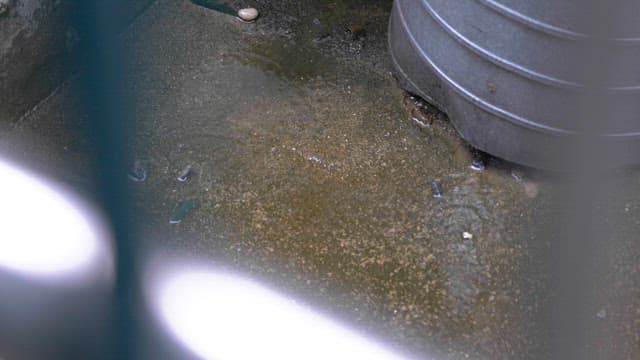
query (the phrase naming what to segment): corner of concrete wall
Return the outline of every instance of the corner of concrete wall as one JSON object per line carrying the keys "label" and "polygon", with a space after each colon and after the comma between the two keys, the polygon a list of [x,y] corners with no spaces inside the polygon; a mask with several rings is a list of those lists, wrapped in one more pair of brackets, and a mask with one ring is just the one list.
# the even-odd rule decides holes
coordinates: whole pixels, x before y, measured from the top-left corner
{"label": "corner of concrete wall", "polygon": [[[68,23],[66,15],[73,5],[73,0],[0,0],[0,133],[12,125],[25,113],[54,90],[73,70],[72,53],[83,36]],[[129,23],[154,0],[123,0],[122,21],[123,26]]]}

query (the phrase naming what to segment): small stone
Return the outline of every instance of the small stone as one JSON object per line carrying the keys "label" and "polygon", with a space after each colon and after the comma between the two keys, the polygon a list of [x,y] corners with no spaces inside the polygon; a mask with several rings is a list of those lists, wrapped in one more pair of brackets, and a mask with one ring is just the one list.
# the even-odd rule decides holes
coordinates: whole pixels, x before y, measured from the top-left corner
{"label": "small stone", "polygon": [[238,12],[238,16],[241,20],[249,22],[253,21],[257,18],[259,14],[257,9],[253,8],[243,8],[245,9],[240,9]]}
{"label": "small stone", "polygon": [[607,314],[606,310],[605,309],[601,309],[601,310],[597,312],[596,316],[601,319],[602,319],[606,318]]}
{"label": "small stone", "polygon": [[470,233],[465,231],[462,235],[463,239],[464,239],[468,240],[473,239],[473,235]]}

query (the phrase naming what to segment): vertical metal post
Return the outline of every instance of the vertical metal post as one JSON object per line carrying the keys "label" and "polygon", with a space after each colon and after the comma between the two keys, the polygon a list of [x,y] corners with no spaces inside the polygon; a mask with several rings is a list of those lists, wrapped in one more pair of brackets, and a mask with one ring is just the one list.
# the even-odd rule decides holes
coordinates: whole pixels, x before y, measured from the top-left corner
{"label": "vertical metal post", "polygon": [[130,196],[125,174],[129,158],[128,150],[130,146],[132,121],[129,105],[129,99],[124,90],[125,65],[123,60],[124,54],[118,38],[119,10],[122,4],[122,0],[108,1],[77,1],[73,7],[72,19],[82,35],[81,48],[78,52],[80,87],[77,96],[89,119],[88,132],[96,154],[94,174],[98,188],[98,196],[109,219],[115,236],[117,270],[111,318],[110,333],[103,349],[96,350],[96,358],[123,359],[135,359],[135,308],[137,304],[136,247],[135,239],[131,236],[132,228],[130,221]]}

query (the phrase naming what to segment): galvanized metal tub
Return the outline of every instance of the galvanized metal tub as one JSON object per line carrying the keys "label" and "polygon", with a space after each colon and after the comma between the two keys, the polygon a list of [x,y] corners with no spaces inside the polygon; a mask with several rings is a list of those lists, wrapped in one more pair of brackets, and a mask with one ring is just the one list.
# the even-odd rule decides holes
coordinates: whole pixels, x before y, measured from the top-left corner
{"label": "galvanized metal tub", "polygon": [[[476,0],[395,0],[389,26],[389,47],[399,82],[405,90],[420,96],[444,111],[463,138],[476,148],[505,159],[530,166],[555,169],[563,166],[558,155],[565,151],[568,139],[581,131],[575,110],[581,104],[582,76],[576,64],[576,49],[588,36],[581,19],[585,18],[579,1]],[[640,2],[615,0],[622,10],[619,15],[621,20],[613,27],[614,36],[606,41],[609,45],[608,67],[616,70],[607,74],[606,100],[617,110],[613,116],[603,119],[602,136],[610,141],[620,155],[621,164],[640,164],[640,26]]]}

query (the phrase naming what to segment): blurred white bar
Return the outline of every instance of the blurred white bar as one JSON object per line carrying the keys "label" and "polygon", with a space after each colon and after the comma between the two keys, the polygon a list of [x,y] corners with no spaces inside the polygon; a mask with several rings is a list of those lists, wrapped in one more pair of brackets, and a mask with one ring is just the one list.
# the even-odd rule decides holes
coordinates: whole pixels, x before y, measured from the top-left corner
{"label": "blurred white bar", "polygon": [[154,289],[147,294],[156,313],[170,332],[193,352],[204,359],[228,360],[272,359],[285,360],[297,360],[358,359],[377,360],[406,359],[372,340],[335,322],[283,295],[269,289],[258,283],[231,274],[209,270],[193,270],[183,269],[170,272],[165,276],[156,277]]}
{"label": "blurred white bar", "polygon": [[112,251],[107,233],[95,211],[77,197],[46,179],[40,178],[5,161],[0,160],[0,271],[9,271],[25,276],[30,279],[54,285],[66,285],[84,283],[112,276],[113,268]]}

